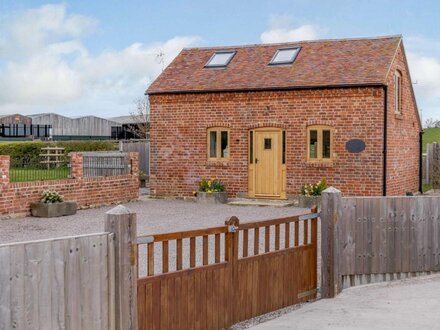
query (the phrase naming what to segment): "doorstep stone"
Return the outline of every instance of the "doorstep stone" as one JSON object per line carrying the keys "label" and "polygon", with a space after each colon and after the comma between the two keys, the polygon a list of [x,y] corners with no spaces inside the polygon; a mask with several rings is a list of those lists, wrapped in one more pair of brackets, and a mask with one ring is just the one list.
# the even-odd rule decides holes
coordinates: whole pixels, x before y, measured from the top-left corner
{"label": "doorstep stone", "polygon": [[232,200],[228,203],[228,205],[239,206],[261,206],[280,207],[286,207],[293,206],[294,202],[290,200],[278,200],[258,199],[237,198]]}

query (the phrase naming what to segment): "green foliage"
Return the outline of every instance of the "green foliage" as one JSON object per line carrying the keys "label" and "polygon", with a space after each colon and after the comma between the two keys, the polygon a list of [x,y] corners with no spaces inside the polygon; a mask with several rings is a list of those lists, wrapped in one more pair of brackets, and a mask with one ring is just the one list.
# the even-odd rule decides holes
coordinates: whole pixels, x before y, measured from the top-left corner
{"label": "green foliage", "polygon": [[427,144],[431,143],[436,142],[440,143],[440,128],[426,128],[428,129],[424,129],[423,140],[423,153],[426,153],[427,151]]}
{"label": "green foliage", "polygon": [[424,193],[432,189],[432,185],[424,183],[422,187],[422,189],[423,193]]}
{"label": "green foliage", "polygon": [[225,190],[225,186],[220,180],[213,178],[209,180],[203,177],[199,183],[199,191],[202,192],[206,192],[210,193],[215,192],[224,192]]}
{"label": "green foliage", "polygon": [[38,159],[42,148],[46,145],[44,142],[38,141],[26,141],[24,142],[10,142],[0,143],[0,155],[9,155],[13,159],[20,159],[27,162]]}
{"label": "green foliage", "polygon": [[40,159],[39,155],[41,152],[41,148],[46,147],[61,147],[65,148],[65,153],[66,155],[71,152],[94,151],[113,151],[117,149],[117,145],[112,141],[56,141],[52,142],[32,141],[26,141],[24,142],[4,142],[0,143],[0,155],[10,155],[12,160],[17,159],[24,162],[28,162]]}
{"label": "green foliage", "polygon": [[43,191],[42,196],[41,202],[50,204],[51,203],[59,203],[64,201],[64,199],[62,195],[55,191],[45,190],[47,191]]}
{"label": "green foliage", "polygon": [[54,146],[61,147],[65,148],[65,155],[71,152],[102,151],[112,151],[117,150],[117,144],[113,141],[105,140],[97,141],[62,141],[52,142]]}
{"label": "green foliage", "polygon": [[305,196],[320,196],[323,190],[324,191],[327,187],[327,182],[326,178],[324,178],[318,182],[314,184],[305,184],[305,185],[301,187],[301,194]]}

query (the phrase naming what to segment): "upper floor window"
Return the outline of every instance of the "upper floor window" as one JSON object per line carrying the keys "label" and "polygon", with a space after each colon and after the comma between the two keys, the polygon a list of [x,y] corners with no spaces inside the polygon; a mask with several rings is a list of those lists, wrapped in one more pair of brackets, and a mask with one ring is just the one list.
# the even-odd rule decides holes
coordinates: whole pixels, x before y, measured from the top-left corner
{"label": "upper floor window", "polygon": [[207,132],[207,138],[208,160],[224,160],[229,158],[229,129],[222,127],[215,127],[213,128],[209,128]]}
{"label": "upper floor window", "polygon": [[394,103],[395,107],[394,112],[400,114],[402,111],[402,76],[400,72],[396,70],[395,74],[394,79],[394,97],[395,101]]}
{"label": "upper floor window", "polygon": [[328,161],[332,160],[333,148],[333,130],[330,126],[316,125],[314,126],[309,126],[307,129],[307,161]]}
{"label": "upper floor window", "polygon": [[294,61],[300,49],[299,47],[294,47],[290,48],[282,48],[277,50],[275,54],[271,60],[269,64],[271,65],[288,64],[292,64]]}
{"label": "upper floor window", "polygon": [[205,67],[226,67],[235,55],[236,51],[218,51],[214,53],[206,64]]}

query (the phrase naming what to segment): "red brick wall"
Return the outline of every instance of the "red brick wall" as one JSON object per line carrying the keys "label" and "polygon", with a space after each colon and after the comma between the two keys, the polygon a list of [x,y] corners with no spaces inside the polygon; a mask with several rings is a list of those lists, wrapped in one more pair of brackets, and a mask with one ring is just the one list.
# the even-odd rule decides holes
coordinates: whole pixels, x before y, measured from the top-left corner
{"label": "red brick wall", "polygon": [[[226,183],[232,197],[238,192],[248,192],[248,132],[250,128],[269,126],[286,128],[287,146],[286,155],[287,177],[287,194],[298,195],[300,186],[306,183],[312,183],[326,177],[330,185],[337,187],[346,195],[382,195],[383,145],[383,88],[357,88],[259,92],[150,95],[151,115],[151,174],[150,181],[153,194],[171,196],[189,196],[197,187],[197,181],[202,177],[218,177]],[[326,165],[311,164],[306,162],[306,126],[314,124],[326,124],[334,127],[334,150],[336,157],[332,164]],[[207,162],[206,129],[213,126],[224,126],[230,128],[230,160],[225,163]],[[354,138],[363,139],[366,144],[366,150],[358,154],[348,153],[345,149],[345,142]]]}
{"label": "red brick wall", "polygon": [[63,195],[66,201],[73,201],[78,203],[79,208],[97,207],[99,206],[117,203],[127,202],[138,198],[138,153],[129,153],[132,165],[132,174],[128,175],[101,177],[82,177],[82,155],[78,153],[71,154],[72,179],[10,183],[9,180],[9,156],[0,156],[0,215],[25,215],[30,214],[30,203],[40,201],[43,190],[54,190]]}
{"label": "red brick wall", "polygon": [[[419,190],[419,134],[421,127],[412,93],[412,88],[407,66],[403,50],[401,45],[396,55],[387,79],[388,91],[388,130],[387,143],[388,147],[387,154],[387,195],[402,195],[406,192],[414,192]],[[395,114],[394,77],[396,70],[400,71],[402,75],[402,108],[401,115]]]}

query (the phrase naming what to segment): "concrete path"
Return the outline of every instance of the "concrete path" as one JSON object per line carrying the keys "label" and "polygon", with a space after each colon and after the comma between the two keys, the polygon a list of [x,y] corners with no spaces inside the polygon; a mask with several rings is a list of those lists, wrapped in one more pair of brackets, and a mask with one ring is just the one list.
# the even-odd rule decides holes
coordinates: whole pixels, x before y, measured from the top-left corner
{"label": "concrete path", "polygon": [[326,299],[308,304],[278,318],[266,322],[252,328],[253,329],[373,329],[377,330],[382,329],[440,329],[440,275],[427,276],[391,282],[356,287],[344,290],[336,299]]}

